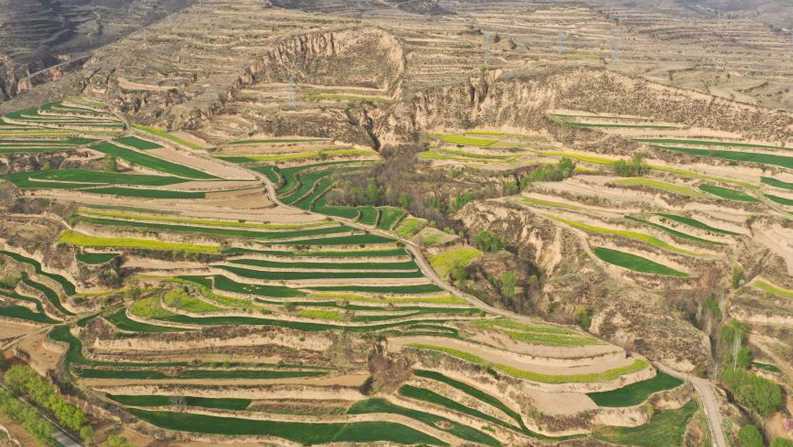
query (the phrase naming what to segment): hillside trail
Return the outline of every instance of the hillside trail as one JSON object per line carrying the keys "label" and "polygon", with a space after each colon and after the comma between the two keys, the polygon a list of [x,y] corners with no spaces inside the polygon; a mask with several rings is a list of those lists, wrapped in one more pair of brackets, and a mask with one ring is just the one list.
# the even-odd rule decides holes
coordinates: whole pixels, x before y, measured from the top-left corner
{"label": "hillside trail", "polygon": [[[461,291],[440,278],[430,265],[417,244],[392,233],[365,225],[343,218],[328,216],[332,219],[345,225],[382,236],[398,240],[410,251],[421,270],[435,285],[456,296],[463,298],[472,305],[486,312],[524,323],[532,324],[537,323],[537,319],[515,313],[505,309],[497,308],[486,303],[474,296]],[[655,364],[659,370],[692,383],[704,411],[710,430],[713,447],[729,447],[723,429],[723,423],[715,390],[715,386],[710,380],[677,371],[659,364]],[[257,173],[259,177],[266,185],[267,194],[272,202],[280,206],[294,208],[279,200],[274,184],[266,176]]]}

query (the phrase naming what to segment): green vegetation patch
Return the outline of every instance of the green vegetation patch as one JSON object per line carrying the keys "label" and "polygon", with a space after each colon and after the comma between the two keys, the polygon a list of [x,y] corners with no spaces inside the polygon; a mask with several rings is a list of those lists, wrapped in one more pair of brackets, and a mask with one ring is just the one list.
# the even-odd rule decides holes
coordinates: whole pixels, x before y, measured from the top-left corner
{"label": "green vegetation patch", "polygon": [[680,195],[693,198],[700,198],[704,196],[702,193],[690,187],[648,178],[640,177],[631,178],[619,179],[612,182],[617,185],[632,187],[644,187],[668,193]]}
{"label": "green vegetation patch", "polygon": [[66,230],[61,235],[57,242],[87,248],[105,248],[128,249],[137,249],[159,251],[176,251],[181,252],[215,254],[220,253],[220,246],[188,243],[164,242],[165,241],[143,239],[120,237],[104,237],[88,235],[71,230]]}
{"label": "green vegetation patch", "polygon": [[739,234],[737,233],[713,227],[695,219],[689,217],[671,214],[660,213],[658,215],[670,220],[679,223],[695,228],[702,230],[720,234],[738,236]]}
{"label": "green vegetation patch", "polygon": [[683,384],[683,381],[674,377],[658,371],[654,378],[634,383],[615,390],[604,392],[589,393],[588,395],[598,406],[605,407],[625,407],[637,405],[643,403],[653,394],[657,392],[673,389]]}
{"label": "green vegetation patch", "polygon": [[765,194],[765,197],[774,202],[782,205],[789,206],[793,206],[793,199],[791,199],[774,195],[769,194]]}
{"label": "green vegetation patch", "polygon": [[0,305],[0,316],[9,318],[18,319],[34,322],[36,323],[51,324],[57,323],[57,321],[52,319],[44,313],[35,312],[24,306],[14,305]]}
{"label": "green vegetation patch", "polygon": [[447,134],[435,134],[433,136],[446,143],[457,145],[466,146],[486,147],[491,146],[499,141],[498,139],[469,137],[465,135]]}
{"label": "green vegetation patch", "polygon": [[700,149],[668,146],[654,146],[659,148],[671,151],[683,153],[699,157],[714,158],[738,162],[747,162],[784,167],[789,169],[793,168],[793,157],[772,154],[734,151]]}
{"label": "green vegetation patch", "polygon": [[12,252],[0,250],[0,255],[8,256],[17,262],[29,264],[34,267],[36,273],[49,278],[60,284],[65,293],[70,296],[76,294],[76,288],[69,280],[62,276],[54,273],[49,273],[44,271],[41,264],[34,259]]}
{"label": "green vegetation patch", "polygon": [[710,184],[703,184],[698,187],[701,190],[724,199],[743,202],[754,203],[759,202],[756,198],[743,192]]}
{"label": "green vegetation patch", "polygon": [[781,180],[771,177],[764,177],[760,177],[763,184],[782,189],[793,190],[793,183],[785,182]]}
{"label": "green vegetation patch", "polygon": [[489,362],[477,355],[455,349],[442,346],[426,344],[410,344],[411,348],[440,352],[476,365],[492,369],[513,377],[536,382],[553,384],[572,383],[583,383],[602,382],[614,380],[624,375],[631,374],[649,368],[649,362],[644,359],[635,359],[631,364],[597,373],[569,375],[551,375],[524,370],[503,364]]}
{"label": "green vegetation patch", "polygon": [[120,147],[107,142],[101,142],[89,146],[93,149],[103,153],[123,159],[133,164],[158,171],[177,176],[194,179],[215,179],[216,177],[201,171],[185,166],[173,163],[163,159],[159,158],[133,150]]}
{"label": "green vegetation patch", "polygon": [[762,278],[756,278],[750,285],[755,288],[775,296],[784,298],[793,299],[793,290],[787,289],[777,286],[766,280]]}
{"label": "green vegetation patch", "polygon": [[159,144],[133,136],[126,136],[115,139],[115,141],[124,145],[133,147],[138,149],[145,150],[150,150],[164,148]]}
{"label": "green vegetation patch", "polygon": [[504,318],[492,319],[475,321],[473,325],[481,329],[496,330],[505,334],[514,340],[525,343],[538,345],[567,347],[584,346],[602,344],[598,339],[576,331],[559,326],[555,326],[547,324],[528,324],[518,322]]}
{"label": "green vegetation patch", "polygon": [[231,410],[244,410],[249,407],[251,400],[247,399],[223,398],[211,398],[187,396],[136,395],[108,395],[107,397],[124,405],[138,407],[177,406],[191,406],[216,409]]}
{"label": "green vegetation patch", "polygon": [[461,439],[471,442],[495,447],[501,445],[496,439],[480,431],[448,419],[432,414],[396,405],[384,399],[375,398],[358,402],[349,408],[347,414],[389,413],[402,415],[449,433]]}
{"label": "green vegetation patch", "polygon": [[128,317],[125,309],[121,309],[105,317],[105,319],[114,325],[120,330],[129,332],[144,333],[178,332],[185,330],[163,326],[159,326],[135,321]]}
{"label": "green vegetation patch", "polygon": [[368,272],[354,271],[336,272],[326,271],[312,272],[290,271],[265,271],[248,269],[227,265],[217,265],[216,267],[233,273],[241,277],[253,279],[276,281],[291,280],[330,279],[350,279],[373,278],[422,278],[424,274],[420,271],[407,271],[403,272],[393,271],[374,271]]}
{"label": "green vegetation patch", "polygon": [[389,230],[393,229],[406,215],[406,211],[400,208],[392,207],[380,207],[379,210],[380,211],[378,224],[378,228],[382,229]]}
{"label": "green vegetation patch", "polygon": [[426,370],[414,370],[414,374],[418,377],[429,379],[444,383],[474,398],[500,410],[517,422],[524,431],[527,431],[520,415],[495,397],[479,389],[467,384],[448,377],[436,371]]}
{"label": "green vegetation patch", "polygon": [[632,254],[603,247],[595,247],[593,250],[596,256],[603,261],[624,268],[641,273],[656,274],[664,276],[682,277],[683,278],[688,277],[687,273],[678,271],[643,257]]}
{"label": "green vegetation patch", "polygon": [[404,219],[395,229],[397,235],[403,238],[409,238],[413,236],[427,226],[428,222],[426,219],[418,218],[410,216]]}
{"label": "green vegetation patch", "polygon": [[688,423],[698,408],[696,402],[692,400],[684,406],[677,410],[668,410],[655,413],[647,424],[637,427],[626,428],[620,427],[604,427],[596,429],[594,436],[598,439],[616,444],[647,447],[674,446],[682,445],[683,439]]}
{"label": "green vegetation patch", "polygon": [[616,229],[597,226],[552,216],[552,219],[588,233],[609,236],[615,236],[643,243],[659,249],[682,255],[691,256],[697,256],[697,253],[684,249],[675,246],[648,234],[629,230]]}
{"label": "green vegetation patch", "polygon": [[430,257],[430,262],[433,268],[441,278],[448,278],[454,271],[465,268],[484,254],[481,251],[472,247],[458,247],[445,250]]}
{"label": "green vegetation patch", "polygon": [[397,423],[383,422],[310,423],[284,422],[213,416],[185,413],[147,411],[129,408],[130,412],[139,418],[154,425],[171,430],[225,435],[272,436],[286,439],[304,445],[312,445],[336,442],[351,442],[366,443],[389,442],[401,444],[422,444],[442,446],[448,445],[435,438],[406,426]]}
{"label": "green vegetation patch", "polygon": [[104,264],[115,258],[120,254],[116,253],[101,253],[83,252],[79,252],[76,257],[78,261],[85,264],[94,265],[99,265]]}

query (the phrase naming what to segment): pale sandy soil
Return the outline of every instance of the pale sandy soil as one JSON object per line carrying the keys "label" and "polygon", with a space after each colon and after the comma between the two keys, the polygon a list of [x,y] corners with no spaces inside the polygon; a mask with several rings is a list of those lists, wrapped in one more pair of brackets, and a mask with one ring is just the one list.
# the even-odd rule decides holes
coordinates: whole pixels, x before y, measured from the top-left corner
{"label": "pale sandy soil", "polygon": [[[699,203],[689,203],[684,206],[685,210],[689,211],[694,218],[710,226],[737,233],[747,235],[751,234],[745,226],[746,221],[753,215],[749,212],[736,208],[730,208],[719,205],[715,205]],[[686,231],[689,232],[691,227],[685,226]]]}
{"label": "pale sandy soil", "polygon": [[256,176],[247,170],[230,163],[225,163],[207,156],[200,156],[196,153],[187,152],[167,147],[147,151],[146,153],[166,160],[181,165],[190,167],[224,179],[237,180],[255,180]]}
{"label": "pale sandy soil", "polygon": [[793,230],[785,228],[778,224],[767,226],[756,225],[752,227],[754,239],[775,254],[783,258],[787,267],[788,274],[793,275]]}
{"label": "pale sandy soil", "polygon": [[[214,203],[207,200],[170,200],[166,199],[150,200],[143,203],[138,198],[124,197],[101,196],[64,190],[47,190],[29,194],[34,197],[47,197],[59,200],[76,202],[82,205],[112,205],[139,208],[143,207],[154,212],[170,212],[177,211],[185,215],[193,217],[217,219],[235,219],[264,221],[272,223],[307,223],[324,221],[325,217],[321,215],[308,213],[295,209],[277,206],[272,208],[250,209],[252,208],[242,210],[223,206],[228,204],[228,200],[219,200]],[[264,205],[265,195],[260,195],[261,205]]]}
{"label": "pale sandy soil", "polygon": [[532,400],[532,404],[542,413],[548,415],[569,415],[598,409],[597,405],[584,393],[566,393],[558,392],[550,393],[537,390],[527,390],[527,396]]}
{"label": "pale sandy soil", "polygon": [[150,258],[135,256],[125,256],[123,266],[129,268],[156,269],[160,270],[179,269],[198,269],[205,268],[205,264],[183,261],[173,261]]}
{"label": "pale sandy soil", "polygon": [[[254,284],[270,285],[283,283],[287,284],[291,287],[310,287],[333,286],[351,285],[374,286],[396,286],[419,285],[429,284],[431,282],[425,277],[412,278],[329,278],[293,280],[286,279],[280,280],[263,280],[252,278],[243,277],[222,269],[212,268],[213,274],[221,274],[229,277],[238,282],[242,282]],[[182,274],[190,274],[186,272]]]}
{"label": "pale sandy soil", "polygon": [[19,442],[22,447],[35,446],[39,445],[37,440],[31,435],[20,425],[12,420],[4,414],[0,412],[0,426],[3,426],[10,434],[12,438]]}
{"label": "pale sandy soil", "polygon": [[601,359],[614,356],[624,359],[624,351],[619,347],[603,343],[589,346],[575,346],[571,347],[547,346],[536,344],[521,343],[504,334],[497,331],[486,331],[474,333],[466,338],[478,343],[513,352],[534,356],[551,358],[556,359],[576,359],[584,357],[597,357]]}
{"label": "pale sandy soil", "polygon": [[171,90],[176,89],[176,87],[170,86],[160,86],[148,84],[144,84],[130,81],[122,77],[118,77],[117,80],[120,87],[125,90],[145,91],[156,92],[163,92]]}
{"label": "pale sandy soil", "polygon": [[446,347],[473,354],[489,362],[498,363],[533,372],[552,375],[567,375],[595,373],[629,365],[635,360],[624,356],[620,358],[598,359],[589,362],[583,361],[571,362],[543,357],[532,357],[518,353],[500,350],[477,344],[449,338],[423,336],[419,337],[402,337],[389,339],[389,350],[398,351],[411,344],[417,343],[434,345]]}
{"label": "pale sandy soil", "polygon": [[[562,197],[532,192],[522,193],[522,197],[564,204],[577,208],[577,210],[570,212],[580,212],[605,218],[610,218],[621,217],[626,214],[639,212],[643,209],[639,207],[629,207],[617,209],[595,206],[569,200]],[[503,199],[520,205],[526,207],[553,210],[557,210],[561,208],[547,207],[540,205],[527,204],[521,201],[519,197],[513,197],[515,198]]]}
{"label": "pale sandy soil", "polygon": [[370,264],[408,262],[412,259],[408,256],[380,257],[365,257],[345,258],[314,256],[301,256],[297,257],[271,256],[261,254],[251,253],[245,255],[227,258],[230,262],[235,260],[246,259],[250,259],[279,262],[304,262],[308,263],[317,262],[321,263],[330,262],[341,264],[372,263]]}
{"label": "pale sandy soil", "polygon": [[266,379],[163,379],[159,380],[147,379],[80,379],[81,383],[93,387],[107,387],[137,385],[183,384],[188,385],[221,386],[259,386],[285,384],[300,385],[358,387],[362,385],[370,375],[367,373],[354,373],[345,375],[318,377],[298,378]]}
{"label": "pale sandy soil", "polygon": [[183,131],[172,131],[171,134],[181,139],[197,145],[205,147],[210,145],[206,141],[191,133]]}
{"label": "pale sandy soil", "polygon": [[199,191],[240,190],[246,188],[250,188],[258,186],[261,183],[257,181],[241,180],[218,181],[206,180],[196,180],[194,181],[189,181],[161,188],[162,189],[177,191]]}
{"label": "pale sandy soil", "polygon": [[[245,264],[239,264],[232,261],[227,263],[234,266],[262,272],[314,272],[337,273],[351,272],[349,269],[329,269],[321,268],[317,269],[307,268],[301,268],[285,267],[281,268],[277,267],[263,267]],[[362,268],[354,270],[354,272],[363,273],[407,272],[415,272],[419,270],[417,268],[411,269],[370,269]]]}
{"label": "pale sandy soil", "polygon": [[26,352],[30,355],[31,359],[30,363],[37,371],[42,372],[56,369],[62,356],[62,352],[58,352],[54,351],[49,348],[50,344],[44,344],[47,339],[47,333],[31,336],[19,343],[18,347]]}
{"label": "pale sandy soil", "polygon": [[98,391],[118,395],[143,395],[186,396],[216,398],[241,398],[261,401],[284,400],[301,401],[344,400],[353,402],[366,398],[356,387],[294,385],[242,386],[210,387],[181,385],[142,385],[94,388]]}
{"label": "pale sandy soil", "polygon": [[29,323],[13,320],[4,319],[0,319],[0,340],[12,338],[29,333],[41,327],[41,326]]}
{"label": "pale sandy soil", "polygon": [[616,179],[611,177],[586,177],[576,176],[563,182],[540,183],[535,186],[536,190],[547,193],[548,195],[569,194],[576,196],[586,196],[599,198],[612,202],[615,206],[628,207],[646,206],[650,204],[667,209],[668,205],[662,198],[660,194],[653,194],[626,188],[610,188],[604,184]]}

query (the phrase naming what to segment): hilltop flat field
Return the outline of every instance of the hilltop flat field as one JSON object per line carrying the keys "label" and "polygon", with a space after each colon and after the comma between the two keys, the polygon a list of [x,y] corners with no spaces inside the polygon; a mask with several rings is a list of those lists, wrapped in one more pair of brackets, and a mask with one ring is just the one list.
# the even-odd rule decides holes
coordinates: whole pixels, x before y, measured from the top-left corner
{"label": "hilltop flat field", "polygon": [[[793,101],[786,87],[793,75],[793,42],[780,17],[708,6],[606,2],[252,0],[183,2],[139,1],[135,18],[87,0],[79,14],[56,4],[54,11],[86,27],[120,20],[82,63],[25,90],[5,88],[0,105],[0,366],[0,422],[17,441],[46,445],[196,447],[215,445],[628,446],[744,446],[747,438],[791,440],[793,355]],[[56,24],[32,21],[41,40]],[[14,65],[35,56],[17,44]],[[109,14],[89,20],[80,15],[102,10]],[[61,49],[72,52],[79,42],[66,39]]]}

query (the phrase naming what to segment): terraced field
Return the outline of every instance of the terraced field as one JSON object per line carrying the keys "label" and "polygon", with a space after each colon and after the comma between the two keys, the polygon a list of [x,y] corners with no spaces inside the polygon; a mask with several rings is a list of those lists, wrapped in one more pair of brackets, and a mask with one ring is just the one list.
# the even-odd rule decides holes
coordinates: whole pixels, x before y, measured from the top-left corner
{"label": "terraced field", "polygon": [[[789,436],[790,408],[756,409],[775,396],[747,400],[747,388],[769,381],[790,395],[793,276],[793,182],[791,62],[785,10],[773,1],[726,7],[715,2],[539,1],[203,0],[167,17],[161,0],[141,0],[129,5],[129,13],[155,22],[91,53],[73,73],[45,71],[60,102],[27,107],[47,92],[39,89],[6,105],[0,121],[0,343],[8,357],[57,378],[58,388],[91,413],[98,444],[116,432],[138,444],[219,445],[623,445],[628,446],[739,445],[739,429],[756,424],[767,439]],[[88,41],[124,27],[111,6],[86,19],[90,0],[63,21]],[[70,58],[38,35],[52,23],[18,18],[30,31],[5,26],[52,61]],[[1,99],[26,92],[24,66],[9,66],[0,80]],[[55,2],[43,9],[59,16],[70,8]],[[757,375],[735,387],[733,372]],[[59,90],[81,91],[84,97],[64,97]]]}
{"label": "terraced field", "polygon": [[[665,392],[680,385],[661,378],[647,360],[572,327],[494,316],[436,280],[409,238],[430,228],[427,220],[414,217],[398,206],[334,206],[327,198],[342,175],[380,161],[368,150],[365,159],[346,160],[347,153],[330,153],[331,160],[318,162],[310,157],[287,158],[289,165],[274,164],[270,156],[195,158],[163,157],[171,142],[150,137],[113,135],[85,147],[129,166],[125,171],[105,171],[84,167],[13,173],[5,178],[26,194],[52,193],[54,199],[75,204],[56,241],[71,252],[74,263],[68,274],[86,279],[82,270],[126,272],[122,287],[131,298],[102,309],[96,299],[115,293],[95,283],[75,282],[10,247],[0,255],[19,272],[17,285],[0,288],[0,316],[9,321],[24,321],[38,328],[49,326],[46,348],[62,354],[68,378],[90,396],[152,426],[167,430],[215,436],[241,436],[309,443],[351,442],[444,445],[467,443],[493,446],[590,436],[590,426],[561,431],[539,415],[555,411],[547,404],[528,406],[514,395],[562,395],[579,400],[574,412],[608,413],[610,405],[599,406],[587,393],[625,392],[634,397],[623,408],[643,402],[652,392]],[[231,161],[235,173],[249,172],[265,198],[270,185],[275,192],[266,209],[242,219],[220,217],[235,205],[209,200],[210,190],[201,197],[149,196],[191,183],[222,184],[240,182],[216,176]],[[139,199],[134,206],[93,201],[90,196],[109,192]],[[242,141],[227,145],[234,148],[273,143]],[[184,205],[162,207],[159,200],[177,200]],[[444,268],[439,258],[431,263],[443,275]],[[472,255],[464,250],[461,254],[469,263]],[[59,190],[80,195],[57,195]],[[484,147],[484,136],[474,142]]]}

